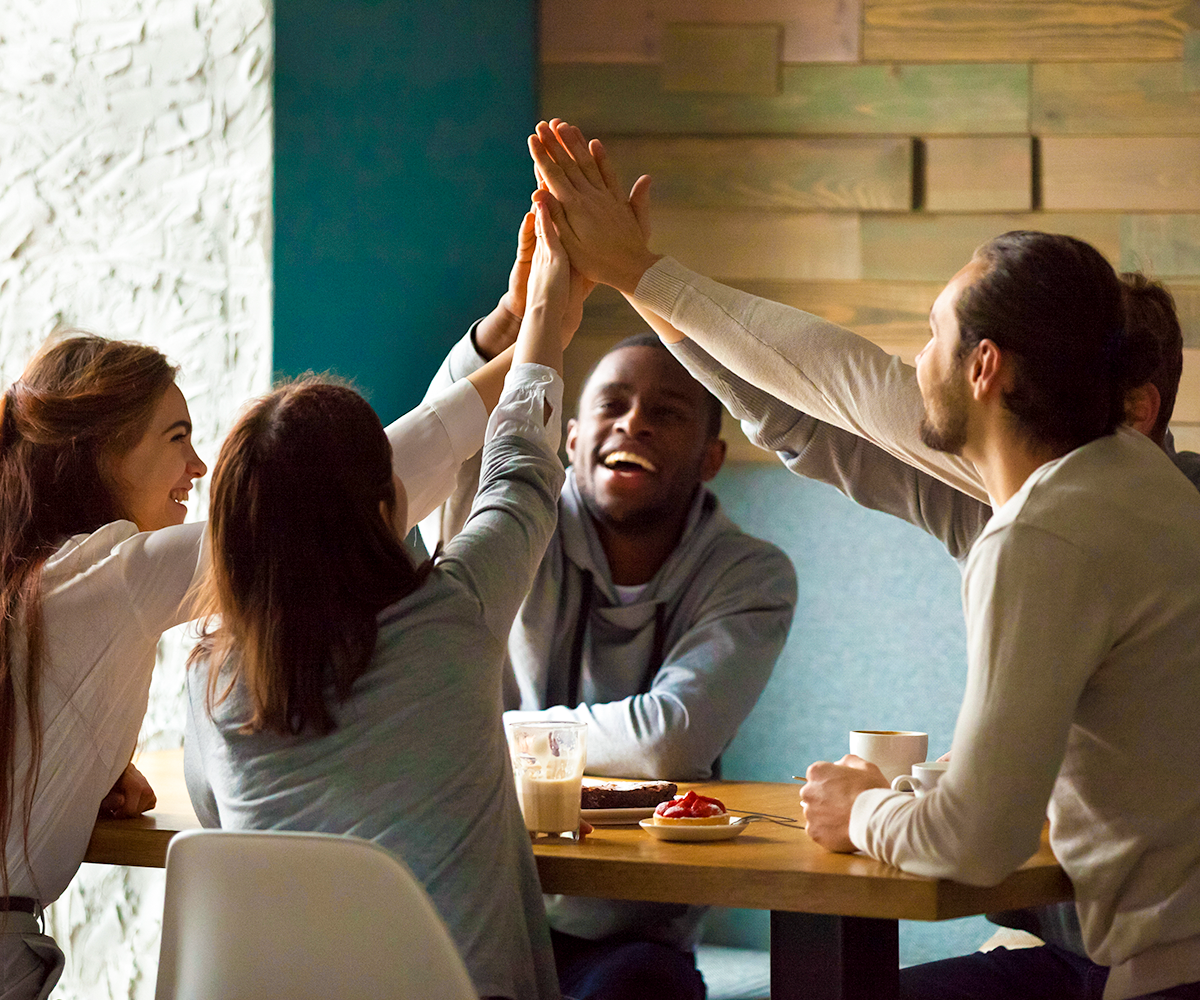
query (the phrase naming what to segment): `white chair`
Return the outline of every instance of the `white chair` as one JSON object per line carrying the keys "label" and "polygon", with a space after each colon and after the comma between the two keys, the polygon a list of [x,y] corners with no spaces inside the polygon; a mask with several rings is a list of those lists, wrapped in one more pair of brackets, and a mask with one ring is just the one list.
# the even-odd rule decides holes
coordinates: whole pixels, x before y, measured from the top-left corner
{"label": "white chair", "polygon": [[155,1000],[385,1000],[389,998],[477,1000],[467,973],[446,928],[424,890],[405,865],[379,846],[355,837],[284,832],[201,830],[179,833],[168,848],[163,928]]}

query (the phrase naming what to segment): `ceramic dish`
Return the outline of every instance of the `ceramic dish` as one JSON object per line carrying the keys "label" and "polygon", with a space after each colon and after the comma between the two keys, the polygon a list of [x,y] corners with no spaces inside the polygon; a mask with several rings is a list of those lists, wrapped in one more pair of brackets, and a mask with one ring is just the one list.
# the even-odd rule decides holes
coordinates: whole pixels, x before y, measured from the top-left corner
{"label": "ceramic dish", "polygon": [[654,805],[646,807],[597,809],[581,809],[581,817],[594,826],[634,825],[643,819],[653,816],[655,809]]}
{"label": "ceramic dish", "polygon": [[739,835],[751,824],[746,817],[731,817],[729,824],[687,826],[654,824],[650,819],[641,820],[639,824],[647,833],[659,840],[697,842],[730,839]]}

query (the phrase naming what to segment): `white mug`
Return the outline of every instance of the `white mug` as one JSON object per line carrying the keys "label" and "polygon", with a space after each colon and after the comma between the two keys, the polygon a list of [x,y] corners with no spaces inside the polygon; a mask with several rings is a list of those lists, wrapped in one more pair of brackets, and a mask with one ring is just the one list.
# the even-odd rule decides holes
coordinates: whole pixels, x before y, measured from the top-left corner
{"label": "white mug", "polygon": [[922,732],[902,731],[881,731],[862,730],[849,732],[850,753],[876,765],[889,783],[899,775],[909,773],[913,765],[926,760],[928,749],[928,735]]}
{"label": "white mug", "polygon": [[912,766],[912,774],[901,774],[892,780],[891,785],[893,790],[908,792],[914,792],[918,797],[932,791],[940,778],[949,765],[949,761],[925,761]]}

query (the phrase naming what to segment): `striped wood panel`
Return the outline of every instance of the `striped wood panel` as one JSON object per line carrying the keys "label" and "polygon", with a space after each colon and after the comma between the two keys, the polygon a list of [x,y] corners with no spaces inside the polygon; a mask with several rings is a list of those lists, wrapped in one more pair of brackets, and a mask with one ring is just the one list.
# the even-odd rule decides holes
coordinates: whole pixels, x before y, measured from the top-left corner
{"label": "striped wood panel", "polygon": [[1188,11],[1194,5],[1185,0],[984,0],[864,0],[863,58],[882,61],[1000,61],[1132,59],[1165,60],[1181,58]]}
{"label": "striped wood panel", "polygon": [[774,279],[779,280],[852,279],[860,277],[859,217],[854,214],[751,212],[726,212],[702,209],[665,209],[652,212],[652,248],[657,252],[669,254],[700,273],[731,279]]}
{"label": "striped wood panel", "polygon": [[1084,137],[1046,136],[1041,140],[1043,205],[1048,210],[1094,210],[1099,209],[1179,212],[1200,211],[1200,137]]}
{"label": "striped wood panel", "polygon": [[1185,348],[1200,348],[1200,283],[1190,283],[1179,281],[1170,281],[1165,283],[1172,293],[1183,334],[1183,341]]}
{"label": "striped wood panel", "polygon": [[1200,214],[1185,215],[1132,214],[1123,217],[1121,225],[1121,267],[1126,270],[1143,270],[1152,275],[1163,278],[1178,276],[1200,277]]}
{"label": "striped wood panel", "polygon": [[[809,311],[856,331],[911,364],[929,336],[928,310],[943,284],[937,283],[864,281],[847,282],[729,282],[746,291]],[[573,414],[582,380],[596,359],[618,340],[648,328],[617,292],[601,287],[589,298],[580,332],[565,356],[566,405]],[[1184,369],[1172,422],[1179,448],[1200,451],[1200,358],[1200,305],[1200,284],[1172,286],[1185,328]],[[736,423],[726,416],[725,435],[730,444],[730,460],[774,461],[773,456],[759,451],[746,441]]]}
{"label": "striped wood panel", "polygon": [[1192,63],[1122,63],[1068,64],[1039,63],[1032,65],[1030,83],[1030,131],[1042,135],[1200,135],[1200,87],[1191,79],[1188,68]]}
{"label": "striped wood panel", "polygon": [[925,209],[935,212],[948,211],[994,212],[999,211],[1028,211],[1033,208],[1032,145],[1028,136],[1002,136],[998,137],[931,137],[925,140]]}
{"label": "striped wood panel", "polygon": [[652,197],[655,205],[729,209],[850,209],[905,210],[911,207],[912,173],[911,140],[899,137],[827,138],[619,138],[604,142],[613,163],[628,180],[647,173],[654,179]]}
{"label": "striped wood panel", "polygon": [[857,0],[700,0],[540,0],[542,62],[583,62],[656,63],[662,58],[662,31],[670,23],[746,24],[769,23],[781,26],[783,35],[781,57],[784,62],[853,62],[858,60],[861,5]]}
{"label": "striped wood panel", "polygon": [[1182,424],[1200,424],[1200,349],[1185,347],[1183,371],[1176,403],[1173,413],[1172,422],[1177,421]]}
{"label": "striped wood panel", "polygon": [[662,53],[662,84],[665,91],[682,92],[776,96],[780,89],[780,72],[779,57],[782,29],[776,25],[713,25],[684,23],[666,25],[663,32]]}
{"label": "striped wood panel", "polygon": [[888,66],[824,64],[786,65],[781,69],[782,91],[777,97],[672,93],[663,89],[660,70],[657,66],[574,63],[542,66],[541,112],[544,117],[558,116],[580,126],[589,135],[644,133],[702,135],[771,134],[1027,134],[1029,66],[1013,64],[953,64]]}
{"label": "striped wood panel", "polygon": [[1009,230],[1026,229],[1065,233],[1089,242],[1114,263],[1121,259],[1120,236],[1121,217],[1116,214],[1023,213],[1019,214],[955,215],[892,215],[872,214],[863,216],[861,234],[863,254],[862,278],[913,281],[946,281],[967,263],[977,247],[993,237]]}

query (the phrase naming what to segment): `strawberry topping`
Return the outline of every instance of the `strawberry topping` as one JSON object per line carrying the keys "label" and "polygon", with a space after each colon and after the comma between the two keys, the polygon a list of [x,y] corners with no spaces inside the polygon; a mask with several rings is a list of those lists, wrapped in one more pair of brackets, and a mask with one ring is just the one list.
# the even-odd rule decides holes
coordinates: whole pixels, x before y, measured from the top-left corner
{"label": "strawberry topping", "polygon": [[694,791],[689,790],[686,794],[660,804],[656,809],[656,814],[668,818],[694,818],[715,816],[724,814],[726,810],[723,804],[720,800],[698,794]]}

